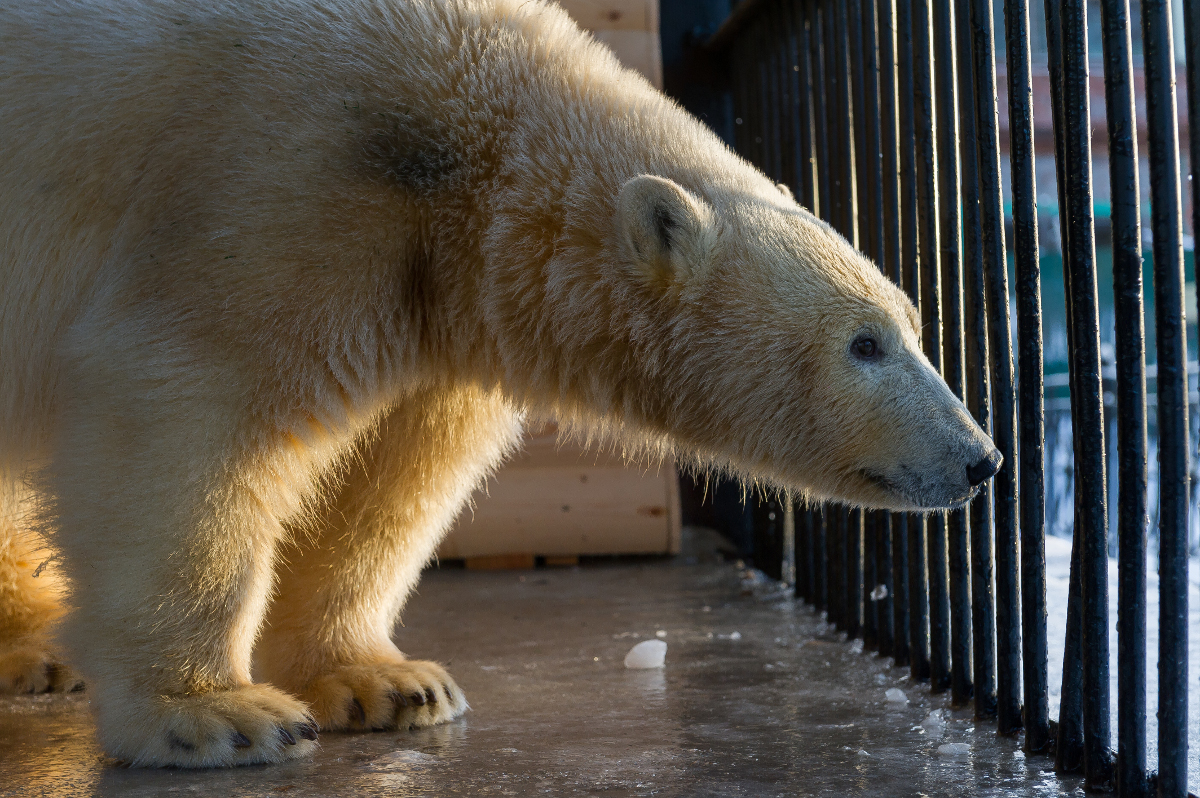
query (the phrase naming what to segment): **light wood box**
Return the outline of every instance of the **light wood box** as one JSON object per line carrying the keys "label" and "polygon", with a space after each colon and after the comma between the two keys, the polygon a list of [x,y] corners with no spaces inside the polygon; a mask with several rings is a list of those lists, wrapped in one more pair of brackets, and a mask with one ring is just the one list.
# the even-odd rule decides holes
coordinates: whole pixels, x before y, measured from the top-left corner
{"label": "light wood box", "polygon": [[[495,565],[532,565],[533,556],[557,558],[585,555],[678,553],[680,546],[679,486],[676,470],[670,463],[649,471],[628,466],[617,456],[584,450],[573,444],[559,445],[557,430],[552,426],[526,438],[524,449],[492,477],[473,497],[474,507],[466,509],[438,551],[440,559],[498,558]],[[523,555],[526,559],[502,560],[503,555]]]}
{"label": "light wood box", "polygon": [[641,72],[657,87],[662,88],[661,48],[659,34],[659,10],[657,0],[560,0],[561,5],[581,26],[610,47],[622,63]]}
{"label": "light wood box", "polygon": [[[573,444],[558,445],[557,432],[552,426],[526,438],[524,450],[504,467],[473,498],[474,508],[465,510],[437,553],[444,559],[465,559],[482,567],[530,567],[537,555],[551,562],[567,563],[581,555],[678,553],[680,544],[679,486],[675,468],[669,465],[649,471],[626,466],[619,457],[584,451]],[[581,26],[610,47],[623,64],[640,71],[657,87],[662,85],[658,0],[561,0],[563,6]]]}

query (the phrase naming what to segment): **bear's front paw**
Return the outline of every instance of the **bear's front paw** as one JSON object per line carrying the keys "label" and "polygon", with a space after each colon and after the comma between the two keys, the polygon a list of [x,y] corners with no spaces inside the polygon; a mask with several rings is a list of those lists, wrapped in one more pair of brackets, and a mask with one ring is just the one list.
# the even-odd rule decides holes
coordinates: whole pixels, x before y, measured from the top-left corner
{"label": "bear's front paw", "polygon": [[314,680],[302,694],[309,703],[321,728],[333,730],[387,730],[399,728],[421,728],[453,720],[461,715],[469,708],[462,691],[441,665],[432,662],[399,660],[370,664],[342,666]]}
{"label": "bear's front paw", "polygon": [[22,694],[77,691],[83,688],[83,680],[68,667],[61,663],[49,646],[39,641],[27,640],[23,642],[0,646],[0,694]]}
{"label": "bear's front paw", "polygon": [[207,767],[279,762],[304,757],[316,749],[317,725],[302,702],[269,685],[254,684],[232,689],[155,697],[147,705],[138,702],[131,707],[113,708],[102,714],[101,730],[106,749],[114,756],[136,766]]}

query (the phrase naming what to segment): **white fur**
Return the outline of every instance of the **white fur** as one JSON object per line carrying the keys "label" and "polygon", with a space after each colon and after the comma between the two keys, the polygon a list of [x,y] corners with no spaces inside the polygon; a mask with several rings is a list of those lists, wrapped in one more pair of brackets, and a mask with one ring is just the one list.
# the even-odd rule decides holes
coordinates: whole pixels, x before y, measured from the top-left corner
{"label": "white fur", "polygon": [[[467,708],[460,690],[438,665],[404,659],[389,638],[395,619],[435,545],[474,487],[517,441],[524,413],[548,414],[655,456],[674,453],[814,497],[905,509],[957,505],[971,495],[962,472],[992,447],[921,355],[911,305],[868,261],[573,24],[558,7],[528,0],[113,0],[0,3],[0,469],[7,498],[33,484],[42,507],[36,523],[5,498],[6,541],[38,526],[61,553],[74,607],[63,640],[94,691],[105,750],[138,765],[216,765],[285,759],[309,752],[307,712],[325,728],[415,726],[448,720]],[[16,620],[0,636],[20,662],[50,662],[49,615],[27,572],[0,559],[0,595]],[[647,240],[646,203],[661,200],[682,213],[676,238],[641,258],[629,242]],[[889,359],[865,366],[848,355],[851,339],[866,329],[882,341]],[[252,683],[252,651],[276,688]],[[27,683],[36,665],[12,666]]]}

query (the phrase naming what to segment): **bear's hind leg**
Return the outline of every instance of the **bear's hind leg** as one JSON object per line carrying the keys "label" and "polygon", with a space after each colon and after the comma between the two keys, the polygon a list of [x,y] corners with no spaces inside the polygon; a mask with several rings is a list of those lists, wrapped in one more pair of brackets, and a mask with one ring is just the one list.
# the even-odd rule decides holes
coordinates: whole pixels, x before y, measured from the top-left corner
{"label": "bear's hind leg", "polygon": [[31,512],[31,497],[18,478],[0,475],[0,694],[38,693],[82,688],[82,681],[62,661],[51,639],[50,627],[62,614],[54,568],[44,568],[51,555],[26,523]]}
{"label": "bear's hind leg", "polygon": [[471,388],[433,388],[403,400],[355,448],[342,482],[312,530],[298,530],[296,547],[280,559],[277,593],[255,659],[263,676],[308,700],[322,729],[379,729],[428,726],[455,718],[467,709],[464,695],[442,667],[432,662],[406,659],[391,641],[392,628],[406,599],[445,532],[477,483],[515,443],[520,430],[518,413],[498,395]]}

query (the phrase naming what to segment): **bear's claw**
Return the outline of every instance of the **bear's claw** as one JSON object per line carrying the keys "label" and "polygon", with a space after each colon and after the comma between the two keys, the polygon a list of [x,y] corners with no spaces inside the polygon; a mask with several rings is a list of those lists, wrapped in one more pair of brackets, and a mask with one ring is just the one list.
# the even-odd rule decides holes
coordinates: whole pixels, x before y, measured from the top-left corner
{"label": "bear's claw", "polygon": [[451,720],[461,715],[468,707],[462,692],[441,666],[425,661],[394,660],[371,664],[341,666],[314,680],[301,694],[310,704],[322,730],[383,730],[426,727]]}
{"label": "bear's claw", "polygon": [[30,694],[52,692],[77,692],[84,689],[83,681],[72,669],[58,662],[49,646],[35,640],[26,640],[8,647],[0,647],[0,694]]}
{"label": "bear's claw", "polygon": [[[135,766],[208,767],[279,762],[309,756],[316,748],[316,726],[304,703],[269,685],[249,684],[228,689],[134,698],[119,710],[122,723],[99,724],[105,747],[113,756]],[[101,706],[102,718],[107,707]]]}

